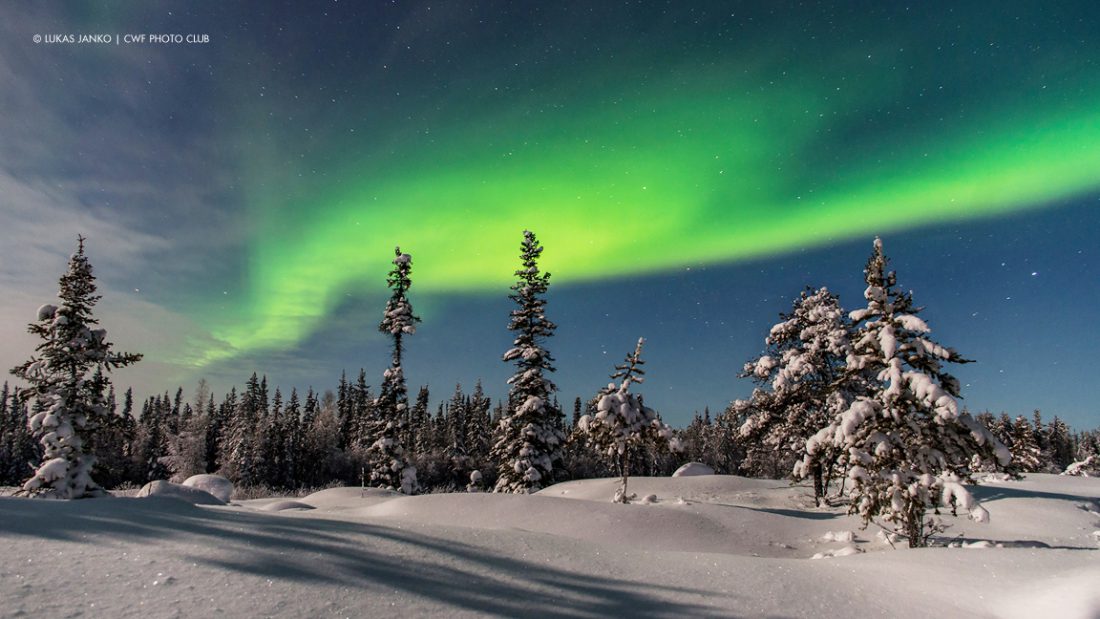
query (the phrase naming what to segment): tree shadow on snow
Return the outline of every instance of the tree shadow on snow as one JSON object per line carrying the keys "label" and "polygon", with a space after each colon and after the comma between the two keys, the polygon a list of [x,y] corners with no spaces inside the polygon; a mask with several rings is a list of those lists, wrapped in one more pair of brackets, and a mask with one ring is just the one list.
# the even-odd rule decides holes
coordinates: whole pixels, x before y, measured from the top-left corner
{"label": "tree shadow on snow", "polygon": [[[357,588],[368,591],[367,603],[400,593],[464,610],[505,616],[592,617],[627,615],[635,617],[730,616],[737,610],[732,596],[705,590],[644,583],[589,573],[579,573],[502,554],[489,548],[422,534],[407,529],[324,518],[305,518],[196,507],[174,499],[155,498],[82,500],[74,502],[0,498],[0,536],[24,536],[111,546],[149,540],[149,550],[163,556],[274,580]],[[210,538],[200,546],[154,545],[157,540],[187,539],[196,536]],[[486,529],[485,537],[506,534]],[[519,536],[508,543],[526,544]]]}
{"label": "tree shadow on snow", "polygon": [[1092,504],[1100,504],[1100,498],[1078,495],[1018,488],[1005,485],[971,485],[967,487],[978,501],[992,501],[1004,498],[1034,498],[1062,500]]}
{"label": "tree shadow on snow", "polygon": [[793,509],[760,507],[748,506],[738,506],[750,510],[789,517],[812,520],[828,520],[845,517],[844,514],[833,512],[827,512],[800,510]]}

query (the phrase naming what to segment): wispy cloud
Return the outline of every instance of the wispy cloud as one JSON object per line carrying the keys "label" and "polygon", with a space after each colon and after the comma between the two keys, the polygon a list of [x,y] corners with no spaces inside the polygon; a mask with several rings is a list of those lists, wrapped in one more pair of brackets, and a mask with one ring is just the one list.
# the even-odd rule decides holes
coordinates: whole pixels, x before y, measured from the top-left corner
{"label": "wispy cloud", "polygon": [[145,361],[126,373],[125,382],[148,382],[152,388],[182,378],[199,351],[217,344],[185,307],[234,267],[232,256],[246,231],[237,221],[234,171],[214,134],[216,128],[193,99],[209,94],[192,80],[178,79],[179,49],[60,46],[36,45],[31,40],[35,33],[80,30],[80,21],[42,4],[27,11],[4,10],[0,22],[0,139],[0,342],[0,368],[9,368],[27,358],[36,342],[24,332],[38,305],[55,299],[58,279],[80,233],[90,238],[87,249],[104,296],[97,314],[119,348],[148,354]]}

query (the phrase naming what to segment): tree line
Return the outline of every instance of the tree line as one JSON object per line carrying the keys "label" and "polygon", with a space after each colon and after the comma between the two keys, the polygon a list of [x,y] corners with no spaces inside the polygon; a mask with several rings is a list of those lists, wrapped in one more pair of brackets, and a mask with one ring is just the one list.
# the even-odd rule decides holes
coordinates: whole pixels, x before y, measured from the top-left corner
{"label": "tree line", "polygon": [[[337,389],[322,393],[270,390],[265,377],[251,377],[240,392],[235,389],[216,399],[203,380],[188,397],[182,387],[135,404],[130,388],[117,401],[112,390],[107,397],[109,414],[95,435],[94,478],[107,488],[128,487],[159,479],[181,480],[198,473],[227,473],[240,486],[252,485],[287,491],[362,482],[364,456],[355,454],[356,435],[373,402],[373,393],[362,372],[356,380],[340,377]],[[503,402],[487,398],[479,381],[469,393],[458,384],[446,399],[429,408],[429,387],[419,387],[408,416],[406,436],[424,491],[464,490],[470,487],[470,474],[477,470],[482,476],[481,488],[492,487],[494,467],[489,457],[492,429],[503,415]],[[701,411],[673,434],[682,447],[679,453],[646,446],[631,452],[641,475],[668,475],[684,461],[702,462],[720,473],[777,479],[790,475],[797,455],[793,449],[770,447],[740,436],[739,416]],[[1100,452],[1100,429],[1076,432],[1057,416],[1045,422],[1039,410],[1029,417],[985,412],[976,415],[1009,449],[1021,472],[1060,473],[1072,464]],[[41,449],[26,423],[32,408],[7,382],[0,386],[0,486],[22,485],[41,458]],[[561,480],[619,476],[617,464],[587,442],[577,425],[583,414],[595,415],[596,399],[575,399],[569,416],[560,417],[565,440]],[[246,467],[232,473],[223,467],[223,454],[232,435],[244,438]],[[228,429],[237,420],[254,416],[236,414],[242,407],[255,405],[257,423],[251,433]]]}
{"label": "tree line", "polygon": [[1096,432],[1074,433],[1061,421],[972,415],[958,404],[959,384],[946,365],[970,362],[953,349],[935,342],[911,295],[899,287],[878,238],[864,272],[866,307],[848,313],[828,289],[806,289],[765,337],[766,352],[745,365],[742,376],[757,383],[751,397],[734,402],[712,421],[708,409],[683,429],[670,429],[631,387],[643,383],[642,340],[611,375],[614,382],[587,400],[577,397],[568,421],[551,378],[555,361],[545,346],[557,328],[545,312],[550,276],[538,267],[543,248],[533,233],[525,230],[511,298],[515,305],[507,325],[515,340],[502,359],[515,365],[507,398],[493,404],[478,383],[468,395],[460,386],[432,412],[428,387],[421,387],[411,405],[402,366],[406,343],[419,322],[408,296],[412,283],[412,257],[397,247],[386,282],[391,292],[378,327],[391,341],[390,363],[374,393],[363,370],[353,381],[342,375],[334,392],[284,392],[257,375],[217,400],[203,381],[186,402],[182,389],[149,398],[136,410],[129,388],[118,403],[109,371],[140,361],[140,355],[116,353],[91,314],[98,297],[82,236],[60,284],[61,306],[43,305],[28,330],[42,339],[33,357],[12,371],[26,386],[4,389],[0,403],[0,484],[21,483],[24,494],[62,498],[97,496],[107,487],[217,472],[239,485],[291,490],[340,483],[358,483],[410,493],[441,490],[482,490],[528,493],[562,480],[615,475],[623,477],[617,500],[628,502],[627,479],[631,471],[664,476],[685,460],[704,462],[719,472],[813,480],[815,500],[826,500],[830,487],[867,521],[880,516],[918,545],[940,526],[924,514],[945,499],[980,519],[983,513],[960,485],[980,472],[1062,471],[1099,453]]}

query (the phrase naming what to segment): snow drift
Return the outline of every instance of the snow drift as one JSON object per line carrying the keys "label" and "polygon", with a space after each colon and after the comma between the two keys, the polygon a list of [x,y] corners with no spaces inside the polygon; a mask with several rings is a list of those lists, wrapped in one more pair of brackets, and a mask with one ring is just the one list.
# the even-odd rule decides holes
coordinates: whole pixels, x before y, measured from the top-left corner
{"label": "snow drift", "polygon": [[555,485],[535,495],[439,494],[409,497],[386,491],[337,488],[299,499],[249,500],[233,506],[195,505],[156,493],[149,497],[59,501],[0,498],[0,536],[5,560],[0,562],[0,598],[5,616],[370,616],[477,615],[589,617],[775,616],[794,617],[845,616],[1033,616],[1056,610],[1060,617],[1094,617],[1100,614],[1096,531],[1100,529],[1100,479],[1034,475],[1022,482],[1000,482],[971,488],[992,514],[988,526],[957,517],[943,542],[966,544],[968,548],[897,549],[839,509],[813,507],[810,489],[781,482],[724,476],[633,479],[639,494],[656,496],[651,504],[616,505],[605,500],[617,479],[591,480]]}

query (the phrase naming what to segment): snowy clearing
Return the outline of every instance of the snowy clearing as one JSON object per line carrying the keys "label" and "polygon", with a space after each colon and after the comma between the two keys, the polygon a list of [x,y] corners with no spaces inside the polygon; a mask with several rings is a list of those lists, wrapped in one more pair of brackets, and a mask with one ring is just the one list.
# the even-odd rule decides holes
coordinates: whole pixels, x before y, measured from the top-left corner
{"label": "snowy clearing", "polygon": [[6,560],[0,562],[0,616],[404,616],[429,614],[588,617],[618,615],[651,617],[694,616],[967,616],[1025,617],[1056,609],[1061,617],[1100,617],[1100,532],[1100,479],[1034,475],[1021,482],[993,482],[972,489],[993,517],[986,526],[956,517],[942,540],[959,548],[896,549],[837,508],[813,508],[810,490],[783,482],[726,476],[631,479],[631,490],[654,501],[627,505],[611,503],[618,479],[587,480],[556,485],[535,495],[437,494],[409,497],[386,491],[336,488],[296,500],[261,499],[220,506],[199,506],[168,497],[91,499],[73,502],[0,498],[0,537]]}

